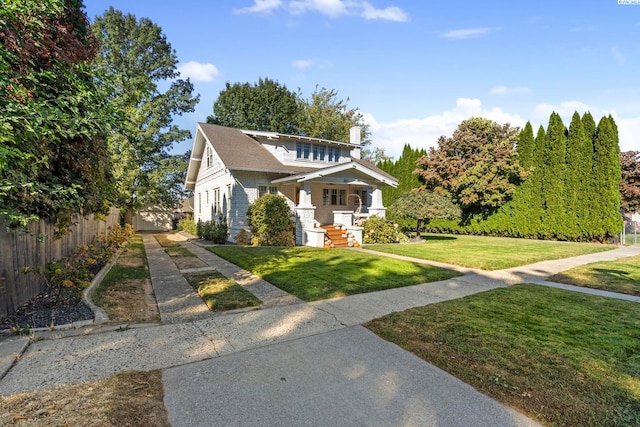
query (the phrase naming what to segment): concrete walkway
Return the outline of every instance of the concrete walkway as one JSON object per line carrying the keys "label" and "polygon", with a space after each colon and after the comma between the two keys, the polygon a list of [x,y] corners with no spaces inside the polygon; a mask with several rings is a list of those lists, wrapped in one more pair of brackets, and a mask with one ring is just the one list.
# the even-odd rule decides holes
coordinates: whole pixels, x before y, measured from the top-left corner
{"label": "concrete walkway", "polygon": [[[100,332],[32,342],[25,350],[28,340],[16,338],[0,343],[0,367],[6,374],[0,381],[0,394],[4,395],[105,378],[119,371],[163,369],[165,403],[172,426],[241,425],[245,426],[364,425],[528,426],[537,424],[513,410],[483,395],[457,379],[378,337],[359,325],[365,322],[392,312],[461,297],[523,281],[551,285],[544,280],[549,275],[582,264],[640,254],[640,248],[634,247],[556,261],[549,261],[497,272],[464,269],[465,276],[439,282],[309,303],[305,303],[198,246],[186,241],[182,243],[208,266],[234,279],[265,302],[263,308],[221,313],[211,313],[191,288],[175,265],[151,235],[144,236],[152,281],[163,325],[137,325],[127,328],[107,328]],[[12,363],[20,353],[19,362]],[[600,292],[576,288],[591,293]]]}

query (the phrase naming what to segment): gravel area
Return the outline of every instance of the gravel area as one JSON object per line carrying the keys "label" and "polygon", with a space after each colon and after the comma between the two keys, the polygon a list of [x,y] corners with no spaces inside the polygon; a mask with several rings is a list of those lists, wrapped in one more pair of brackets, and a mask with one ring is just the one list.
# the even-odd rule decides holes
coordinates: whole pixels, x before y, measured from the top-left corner
{"label": "gravel area", "polygon": [[0,318],[0,330],[15,328],[43,328],[69,324],[78,321],[94,319],[94,314],[90,307],[83,302],[81,297],[72,291],[62,289],[59,295],[48,292],[43,292],[18,308],[15,314],[5,317]]}

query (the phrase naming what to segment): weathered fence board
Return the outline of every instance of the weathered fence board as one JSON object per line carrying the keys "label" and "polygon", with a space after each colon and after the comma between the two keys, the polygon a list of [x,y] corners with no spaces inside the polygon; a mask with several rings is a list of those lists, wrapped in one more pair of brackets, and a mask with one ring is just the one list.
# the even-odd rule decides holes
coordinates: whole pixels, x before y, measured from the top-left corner
{"label": "weathered fence board", "polygon": [[[42,292],[43,284],[38,282],[32,274],[24,274],[20,271],[25,267],[45,266],[51,262],[59,260],[70,255],[79,246],[94,244],[97,235],[106,231],[110,227],[119,223],[120,219],[119,209],[112,208],[108,216],[103,220],[97,219],[92,215],[87,218],[80,216],[75,219],[76,224],[71,227],[71,231],[58,239],[53,238],[55,227],[51,224],[43,220],[31,224],[28,228],[30,233],[20,233],[13,231],[7,231],[5,225],[0,222],[0,317],[13,313],[22,304]],[[35,236],[44,234],[45,238],[41,243]]]}

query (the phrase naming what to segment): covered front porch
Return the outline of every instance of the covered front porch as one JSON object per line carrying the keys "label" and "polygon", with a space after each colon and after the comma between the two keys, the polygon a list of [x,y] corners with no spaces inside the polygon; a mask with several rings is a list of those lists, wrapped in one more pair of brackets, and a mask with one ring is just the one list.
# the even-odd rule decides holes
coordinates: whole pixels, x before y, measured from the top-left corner
{"label": "covered front porch", "polygon": [[366,162],[354,161],[316,171],[274,180],[271,182],[280,186],[281,192],[289,197],[295,204],[294,208],[296,219],[296,244],[315,247],[325,247],[331,230],[339,229],[347,244],[362,245],[363,229],[360,224],[371,215],[385,217],[386,208],[383,204],[381,187],[385,185],[397,186],[397,180]]}

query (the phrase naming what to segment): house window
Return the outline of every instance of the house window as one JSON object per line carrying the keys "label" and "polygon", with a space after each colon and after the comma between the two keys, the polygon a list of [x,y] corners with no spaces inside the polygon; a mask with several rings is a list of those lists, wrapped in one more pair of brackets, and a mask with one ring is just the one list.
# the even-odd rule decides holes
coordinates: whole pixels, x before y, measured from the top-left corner
{"label": "house window", "polygon": [[206,199],[205,204],[208,205],[209,205],[209,194],[208,189],[205,193],[205,201]]}
{"label": "house window", "polygon": [[213,163],[213,152],[210,146],[206,146],[206,164],[207,168],[208,168],[212,167]]}
{"label": "house window", "polygon": [[329,147],[328,150],[328,161],[331,162],[339,162],[340,156],[340,148],[334,147]]}
{"label": "house window", "polygon": [[259,194],[258,192],[258,197],[261,197],[266,194],[278,194],[278,187],[274,186],[259,186],[258,188]]}
{"label": "house window", "polygon": [[313,160],[315,160],[324,161],[325,159],[326,148],[327,147],[323,146],[314,145],[313,148]]}
{"label": "house window", "polygon": [[202,202],[201,204],[202,200],[201,193],[198,193],[198,213],[201,213],[202,212],[201,208]]}
{"label": "house window", "polygon": [[311,147],[311,144],[307,143],[297,143],[296,146],[296,155],[298,159],[309,159]]}
{"label": "house window", "polygon": [[327,206],[330,205],[338,206],[342,206],[346,205],[345,201],[346,197],[346,190],[332,189],[323,189],[323,205]]}
{"label": "house window", "polygon": [[220,188],[216,188],[213,190],[214,196],[213,212],[216,214],[220,213],[221,209],[220,208]]}

